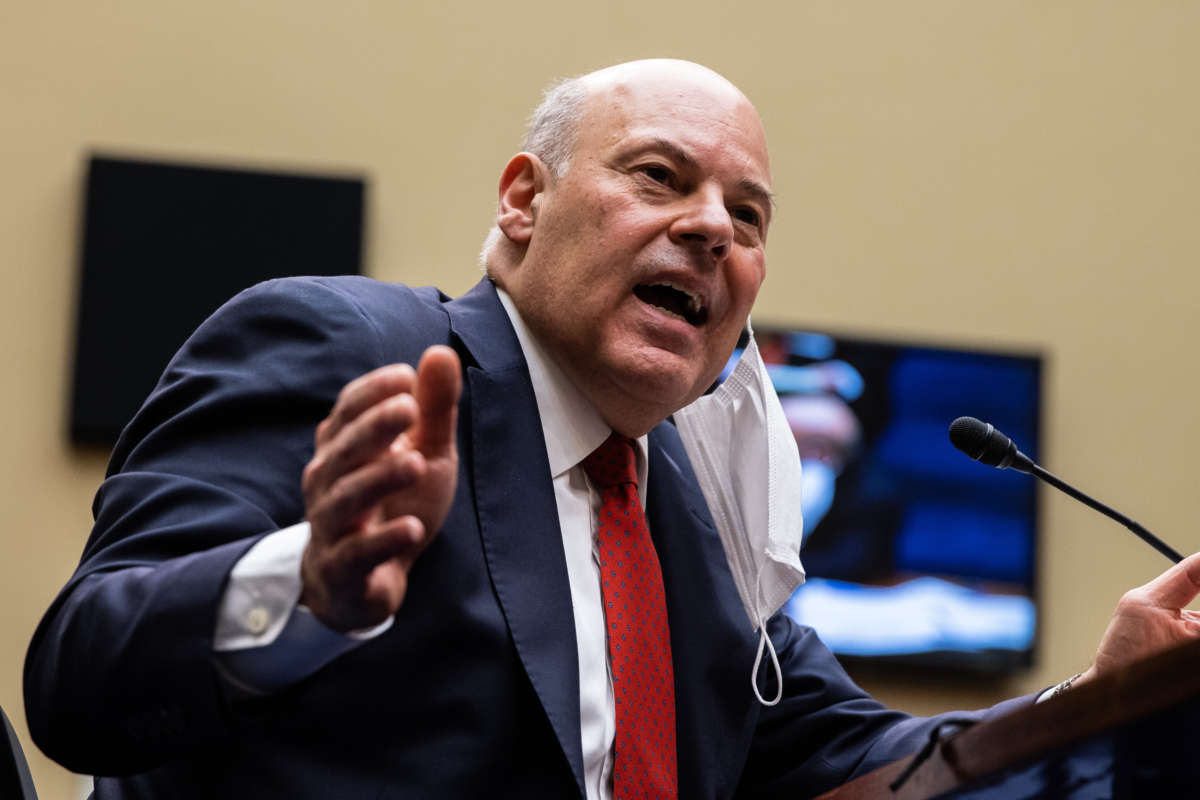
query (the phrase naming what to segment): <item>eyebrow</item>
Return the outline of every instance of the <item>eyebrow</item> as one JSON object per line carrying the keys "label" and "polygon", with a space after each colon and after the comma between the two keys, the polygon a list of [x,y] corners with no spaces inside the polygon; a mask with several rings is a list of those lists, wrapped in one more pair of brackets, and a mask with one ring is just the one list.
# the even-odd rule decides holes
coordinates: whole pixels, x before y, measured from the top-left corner
{"label": "eyebrow", "polygon": [[[635,148],[628,153],[626,157],[631,158],[648,151],[656,150],[667,154],[674,160],[689,168],[696,169],[698,164],[695,158],[680,146],[674,142],[664,138],[656,137]],[[761,183],[751,178],[743,178],[738,181],[737,185],[740,190],[752,196],[765,207],[767,222],[769,222],[776,205],[774,194]]]}
{"label": "eyebrow", "polygon": [[751,179],[744,178],[739,181],[738,185],[741,190],[754,196],[764,207],[767,218],[767,222],[769,223],[776,205],[774,194],[760,183]]}

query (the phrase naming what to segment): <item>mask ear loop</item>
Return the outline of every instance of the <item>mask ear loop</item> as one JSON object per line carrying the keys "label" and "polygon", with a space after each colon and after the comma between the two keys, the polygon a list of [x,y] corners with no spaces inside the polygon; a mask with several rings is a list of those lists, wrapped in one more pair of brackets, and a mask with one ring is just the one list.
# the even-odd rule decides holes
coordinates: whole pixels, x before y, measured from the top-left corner
{"label": "mask ear loop", "polygon": [[[764,706],[771,707],[777,705],[782,697],[782,674],[777,655],[766,629],[766,619],[759,610],[759,622],[760,638],[754,664],[751,675],[751,683],[753,691],[758,701]],[[769,701],[765,700],[759,690],[757,683],[757,676],[762,660],[764,649],[768,651],[775,672],[777,684],[777,692],[775,697]],[[755,594],[756,610],[761,609],[764,601],[761,595],[761,586],[763,573],[766,561],[757,569],[755,585]],[[746,348],[748,351],[751,347],[758,349],[751,321],[747,316],[746,328],[749,338]]]}
{"label": "mask ear loop", "polygon": [[[762,616],[760,611],[759,618],[760,639],[755,660],[751,675],[751,683],[753,691],[758,701],[764,706],[771,707],[777,705],[782,697],[782,678],[781,669],[776,652],[766,630],[766,618]],[[768,650],[773,666],[777,681],[777,695],[770,701],[765,700],[759,690],[757,683],[757,676],[762,660],[764,649]],[[756,573],[755,594],[757,609],[761,609],[763,601],[761,594],[761,586],[763,571],[762,565]]]}

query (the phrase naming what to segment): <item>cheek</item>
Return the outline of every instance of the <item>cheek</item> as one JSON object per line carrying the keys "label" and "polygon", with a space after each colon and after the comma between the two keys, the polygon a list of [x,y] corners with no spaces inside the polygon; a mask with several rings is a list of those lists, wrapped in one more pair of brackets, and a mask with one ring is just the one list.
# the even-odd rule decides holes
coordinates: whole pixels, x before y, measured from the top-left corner
{"label": "cheek", "polygon": [[766,271],[765,260],[760,252],[757,257],[751,260],[738,271],[735,277],[736,286],[734,290],[743,295],[739,299],[752,304],[765,278]]}
{"label": "cheek", "polygon": [[744,327],[745,317],[738,319],[732,318],[724,323],[711,339],[698,378],[701,390],[707,389],[710,384],[718,377],[736,346]]}
{"label": "cheek", "polygon": [[731,271],[728,278],[727,289],[729,293],[730,308],[728,318],[723,321],[723,328],[735,328],[740,331],[750,313],[765,276],[764,266],[760,263],[746,264],[739,269]]}

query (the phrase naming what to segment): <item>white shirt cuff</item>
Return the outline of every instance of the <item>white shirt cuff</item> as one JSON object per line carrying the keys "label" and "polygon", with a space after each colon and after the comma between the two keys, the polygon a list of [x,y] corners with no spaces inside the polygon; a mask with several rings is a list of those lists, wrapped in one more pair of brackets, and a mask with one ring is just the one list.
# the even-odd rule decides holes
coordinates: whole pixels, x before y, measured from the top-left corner
{"label": "white shirt cuff", "polygon": [[248,551],[232,569],[219,606],[213,646],[225,676],[244,690],[255,692],[272,691],[302,680],[339,656],[390,629],[392,617],[371,628],[342,634],[327,627],[298,602],[301,590],[300,563],[310,536],[309,523],[303,522],[265,536]]}
{"label": "white shirt cuff", "polygon": [[1077,674],[1058,684],[1042,692],[1035,700],[1035,704],[1039,704],[1063,693],[1070,689],[1073,683],[1082,676],[1082,672]]}

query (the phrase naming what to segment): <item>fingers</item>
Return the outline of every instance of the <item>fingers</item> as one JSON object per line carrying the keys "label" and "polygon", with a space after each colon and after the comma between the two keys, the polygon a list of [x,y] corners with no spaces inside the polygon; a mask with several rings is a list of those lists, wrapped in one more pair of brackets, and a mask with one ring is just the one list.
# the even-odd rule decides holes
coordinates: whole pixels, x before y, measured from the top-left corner
{"label": "fingers", "polygon": [[345,473],[365,463],[395,441],[400,434],[411,429],[411,441],[397,445],[409,444],[429,456],[443,455],[453,447],[457,420],[457,406],[461,390],[460,362],[456,353],[446,346],[433,346],[424,353],[416,372],[408,364],[395,364],[379,368],[349,383],[342,391],[329,417],[317,427],[315,456],[305,472],[303,489],[309,495],[321,490]]}
{"label": "fingers", "polygon": [[314,538],[323,542],[335,540],[361,527],[365,519],[381,500],[389,494],[400,492],[418,483],[425,473],[425,460],[419,453],[408,451],[377,459],[337,479],[327,490],[312,495],[307,511]]}
{"label": "fingers", "polygon": [[354,535],[343,538],[332,547],[306,550],[303,566],[305,589],[300,600],[325,624],[336,630],[344,631],[374,626],[395,613],[403,602],[407,587],[408,570],[430,540],[425,528],[416,517],[406,516],[368,527]]}
{"label": "fingers", "polygon": [[386,517],[418,513],[427,526],[438,528],[453,492],[457,406],[461,390],[460,362],[456,353],[446,346],[435,346],[424,352],[417,371],[404,364],[383,366],[346,385],[327,419],[318,427],[316,449],[301,478],[308,515],[319,541],[333,541],[356,528],[368,512],[388,494],[400,493],[422,479],[425,457],[435,463],[436,485],[421,490],[429,499],[412,498],[388,504]]}
{"label": "fingers", "polygon": [[348,582],[362,582],[378,565],[397,558],[405,569],[415,560],[429,540],[423,525],[415,516],[405,516],[384,522],[358,535],[343,539],[334,550],[333,559]]}
{"label": "fingers", "polygon": [[414,393],[419,411],[419,423],[414,434],[414,445],[428,456],[438,455],[453,447],[455,439],[458,403],[461,392],[461,366],[458,356],[451,348],[444,346],[435,346],[427,349],[419,362]]}
{"label": "fingers", "polygon": [[1162,608],[1181,609],[1191,603],[1200,592],[1200,552],[1186,558],[1137,590],[1149,603]]}
{"label": "fingers", "polygon": [[337,480],[383,453],[399,435],[412,426],[418,416],[415,399],[407,393],[385,398],[359,414],[317,448],[302,477],[302,489],[310,502]]}
{"label": "fingers", "polygon": [[348,383],[342,390],[329,417],[318,426],[316,443],[318,448],[338,435],[344,427],[357,418],[368,409],[391,396],[412,392],[416,379],[416,373],[409,364],[391,364],[374,370]]}

